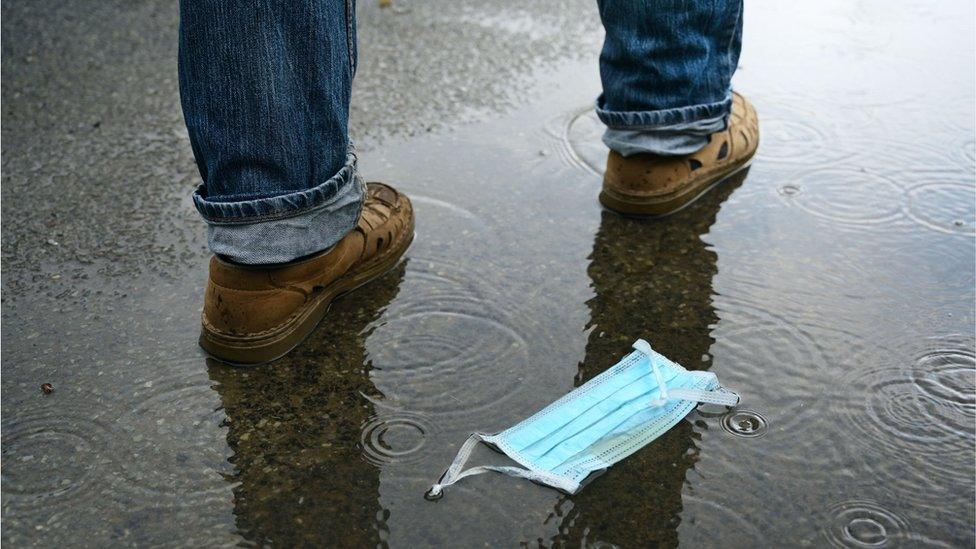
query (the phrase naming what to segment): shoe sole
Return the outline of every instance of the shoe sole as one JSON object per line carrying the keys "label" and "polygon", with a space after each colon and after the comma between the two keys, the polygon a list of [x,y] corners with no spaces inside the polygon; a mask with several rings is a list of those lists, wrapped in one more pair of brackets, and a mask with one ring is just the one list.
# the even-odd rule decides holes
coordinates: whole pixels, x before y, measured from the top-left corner
{"label": "shoe sole", "polygon": [[308,337],[326,315],[335,300],[381,276],[396,266],[414,239],[414,223],[412,218],[400,243],[390,247],[387,254],[340,277],[324,288],[310,305],[298,315],[269,334],[257,337],[241,336],[230,336],[212,331],[203,326],[199,340],[200,346],[215,360],[234,366],[254,366],[271,362],[286,355]]}
{"label": "shoe sole", "polygon": [[601,204],[611,210],[624,215],[647,217],[664,217],[678,212],[689,206],[715,187],[751,166],[755,151],[733,167],[731,171],[719,173],[696,184],[669,195],[650,198],[636,198],[603,188],[599,196]]}

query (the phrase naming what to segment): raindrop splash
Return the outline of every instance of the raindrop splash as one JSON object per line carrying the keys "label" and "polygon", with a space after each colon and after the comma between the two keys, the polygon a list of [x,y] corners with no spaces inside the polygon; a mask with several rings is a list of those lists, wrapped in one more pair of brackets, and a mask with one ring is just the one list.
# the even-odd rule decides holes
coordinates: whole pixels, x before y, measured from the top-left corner
{"label": "raindrop splash", "polygon": [[746,410],[736,410],[730,412],[723,417],[722,422],[723,427],[730,433],[737,436],[748,438],[755,438],[763,436],[767,432],[768,424],[765,418],[757,412]]}
{"label": "raindrop splash", "polygon": [[400,412],[393,415],[385,415],[375,416],[364,423],[361,430],[360,443],[364,457],[369,461],[377,465],[385,465],[413,461],[419,457],[428,437],[431,432],[431,428],[424,418],[417,414]]}

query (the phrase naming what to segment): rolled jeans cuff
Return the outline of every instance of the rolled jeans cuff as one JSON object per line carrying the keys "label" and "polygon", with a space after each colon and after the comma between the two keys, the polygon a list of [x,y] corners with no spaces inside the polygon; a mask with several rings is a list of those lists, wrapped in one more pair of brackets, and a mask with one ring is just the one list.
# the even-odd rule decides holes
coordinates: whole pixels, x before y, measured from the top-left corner
{"label": "rolled jeans cuff", "polygon": [[365,193],[365,185],[357,169],[357,157],[351,146],[345,164],[334,176],[313,188],[270,197],[228,202],[208,199],[205,186],[198,187],[193,195],[193,203],[208,225],[208,244],[213,253],[224,256],[236,262],[255,265],[283,263],[330,248],[354,228],[361,214]]}
{"label": "rolled jeans cuff", "polygon": [[611,149],[626,157],[637,153],[648,153],[662,155],[685,155],[694,153],[706,145],[708,135],[726,129],[732,103],[731,91],[722,102],[651,111],[612,111],[604,108],[603,95],[597,99],[596,112],[599,118],[607,127],[603,137],[604,143]]}

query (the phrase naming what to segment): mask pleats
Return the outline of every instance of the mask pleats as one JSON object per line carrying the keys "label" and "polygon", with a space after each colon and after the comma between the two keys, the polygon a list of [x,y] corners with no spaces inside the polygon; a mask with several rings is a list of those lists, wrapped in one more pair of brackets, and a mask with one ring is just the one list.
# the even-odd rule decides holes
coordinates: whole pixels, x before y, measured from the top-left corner
{"label": "mask pleats", "polygon": [[[581,448],[576,445],[570,447],[565,451],[558,452],[565,455],[574,450],[576,451],[558,463],[546,463],[546,469],[555,472],[564,472],[570,470],[577,464],[602,454],[607,450],[613,450],[606,458],[609,462],[591,463],[587,470],[606,467],[618,460],[612,456],[616,453],[615,447],[619,447],[623,450],[627,441],[633,438],[635,432],[669,414],[677,407],[688,406],[689,402],[678,400],[670,400],[665,406],[648,406],[646,401],[642,401],[639,406],[629,403],[625,408],[633,413],[609,429],[591,444]],[[670,376],[666,383],[669,389],[692,387],[697,382],[694,378]],[[657,394],[655,390],[648,395],[652,398]],[[545,458],[539,462],[544,463]],[[618,418],[624,414],[618,414]]]}
{"label": "mask pleats", "polygon": [[[633,437],[633,432],[663,416],[670,414],[673,409],[685,403],[679,400],[672,400],[666,406],[650,407],[645,407],[620,422],[592,444],[576,452],[562,461],[547,468],[548,470],[561,473],[570,470],[577,464],[600,455],[606,450],[622,444]],[[587,469],[606,467],[617,461],[611,458],[609,463],[601,463]],[[669,383],[669,388],[677,388],[679,384],[672,387]]]}
{"label": "mask pleats", "polygon": [[[572,459],[583,451],[609,436],[617,427],[626,422],[632,417],[650,409],[647,404],[648,400],[655,394],[657,390],[645,392],[626,402],[619,402],[615,409],[579,431],[560,441],[543,454],[535,459],[537,465],[547,470],[552,470],[558,466]],[[660,414],[663,408],[658,407],[655,412]]]}
{"label": "mask pleats", "polygon": [[[583,393],[577,398],[555,403],[551,410],[545,410],[506,431],[501,434],[513,448],[521,451],[558,430],[584,413],[595,404],[604,400],[628,384],[641,377],[649,374],[649,367],[640,367],[639,360],[634,360],[633,363],[622,369],[602,383]],[[577,392],[587,387],[583,385]]]}
{"label": "mask pleats", "polygon": [[[649,407],[649,402],[656,397],[659,390],[655,376],[651,374],[649,364],[646,360],[630,370],[637,375],[624,375],[624,372],[604,384],[603,390],[585,394],[574,405],[572,411],[560,409],[557,415],[562,418],[562,425],[552,424],[549,430],[536,429],[535,432],[545,435],[520,449],[521,453],[530,458],[540,466],[547,469],[565,461],[584,449],[598,441],[632,415]],[[665,380],[673,379],[677,373],[668,367],[663,372]]]}

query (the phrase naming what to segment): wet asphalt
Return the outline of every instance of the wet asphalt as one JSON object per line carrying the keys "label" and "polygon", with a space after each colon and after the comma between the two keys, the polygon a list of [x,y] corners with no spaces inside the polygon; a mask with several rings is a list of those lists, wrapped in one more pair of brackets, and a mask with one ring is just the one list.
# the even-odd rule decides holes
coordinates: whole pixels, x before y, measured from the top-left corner
{"label": "wet asphalt", "polygon": [[[593,2],[421,1],[359,4],[360,57],[351,121],[366,177],[394,183],[412,197],[417,210],[417,237],[403,264],[335,305],[324,323],[291,355],[271,365],[241,371],[211,362],[196,345],[207,257],[204,229],[188,197],[198,178],[181,118],[176,77],[177,4],[170,2],[68,2],[56,4],[4,3],[2,9],[2,540],[14,546],[234,546],[238,545],[421,546],[973,546],[976,422],[974,107],[973,6],[967,2],[752,3],[747,6],[744,52],[734,85],[757,104],[763,141],[751,170],[672,218],[651,222],[622,218],[599,208],[596,199],[606,155],[591,102],[600,89],[596,63],[602,33]],[[459,483],[437,504],[422,497],[471,430],[495,431],[512,425],[612,365],[638,336],[690,369],[711,370],[769,423],[763,437],[737,437],[716,415],[696,414],[574,496],[488,474]]]}

